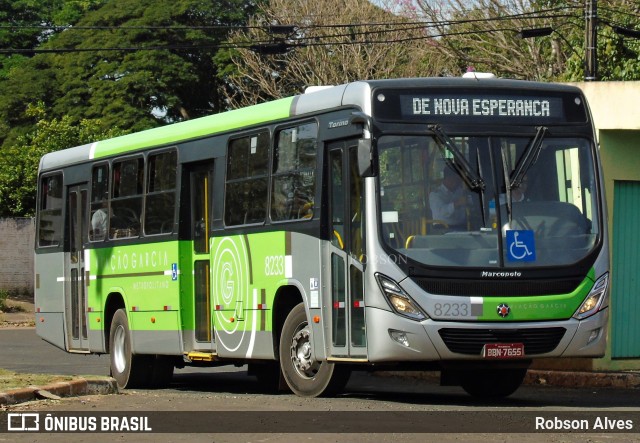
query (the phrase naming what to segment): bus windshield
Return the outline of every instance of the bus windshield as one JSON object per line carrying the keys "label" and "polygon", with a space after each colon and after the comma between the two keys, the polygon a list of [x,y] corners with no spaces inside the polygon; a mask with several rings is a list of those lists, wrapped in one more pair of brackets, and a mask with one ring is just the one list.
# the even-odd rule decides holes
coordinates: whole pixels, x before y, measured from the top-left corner
{"label": "bus windshield", "polygon": [[434,131],[434,135],[383,135],[378,142],[379,180],[382,236],[387,246],[399,253],[427,266],[443,266],[511,268],[568,265],[581,260],[593,249],[600,231],[592,141],[578,138],[553,138],[542,127],[527,136],[464,136]]}

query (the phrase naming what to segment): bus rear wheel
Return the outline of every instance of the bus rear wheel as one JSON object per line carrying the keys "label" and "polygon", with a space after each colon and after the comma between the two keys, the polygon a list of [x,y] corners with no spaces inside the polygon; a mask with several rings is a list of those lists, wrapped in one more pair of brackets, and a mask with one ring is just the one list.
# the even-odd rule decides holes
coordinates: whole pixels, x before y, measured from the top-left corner
{"label": "bus rear wheel", "polygon": [[527,368],[518,368],[516,369],[502,369],[474,371],[468,372],[460,375],[460,384],[465,391],[472,396],[484,399],[493,400],[504,398],[514,393],[521,385],[527,372]]}
{"label": "bus rear wheel", "polygon": [[285,321],[281,334],[279,352],[281,369],[285,380],[290,389],[296,394],[303,397],[331,396],[341,391],[349,380],[350,370],[346,367],[333,364],[326,361],[318,361],[313,359],[311,335],[311,329],[307,320],[304,304],[300,303],[292,309]]}
{"label": "bus rear wheel", "polygon": [[109,339],[110,365],[111,376],[116,380],[118,388],[122,389],[127,388],[142,388],[147,387],[153,373],[155,355],[133,355],[131,347],[131,334],[126,313],[124,309],[120,309],[115,312],[112,320]]}

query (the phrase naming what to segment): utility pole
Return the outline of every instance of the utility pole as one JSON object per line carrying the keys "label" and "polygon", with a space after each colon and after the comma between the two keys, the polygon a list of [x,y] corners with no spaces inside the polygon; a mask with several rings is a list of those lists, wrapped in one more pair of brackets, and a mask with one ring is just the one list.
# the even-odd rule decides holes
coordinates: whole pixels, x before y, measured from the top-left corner
{"label": "utility pole", "polygon": [[586,24],[585,31],[585,52],[584,81],[596,81],[597,79],[598,68],[597,61],[597,23],[598,19],[597,14],[597,0],[585,0],[585,20]]}

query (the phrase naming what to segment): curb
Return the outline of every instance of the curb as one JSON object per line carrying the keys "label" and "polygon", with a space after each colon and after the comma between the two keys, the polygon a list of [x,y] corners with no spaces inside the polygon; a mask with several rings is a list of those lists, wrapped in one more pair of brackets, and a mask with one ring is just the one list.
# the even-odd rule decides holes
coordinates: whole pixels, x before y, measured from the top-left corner
{"label": "curb", "polygon": [[572,388],[605,388],[628,389],[640,389],[640,372],[582,372],[562,371],[540,370],[529,370],[524,380],[524,384],[529,385],[545,385]]}
{"label": "curb", "polygon": [[[640,372],[594,372],[545,370],[529,369],[523,382],[523,385],[534,386],[548,386],[570,388],[604,388],[627,389],[640,389]],[[405,372],[391,371],[386,371],[381,375],[385,374],[391,376],[420,379],[436,383],[440,382],[440,371],[409,371]]]}
{"label": "curb", "polygon": [[5,392],[0,392],[0,406],[22,403],[35,400],[48,399],[57,399],[65,397],[88,395],[101,395],[114,394],[118,393],[116,382],[112,377],[100,379],[84,379],[82,378],[66,382],[58,382],[39,387],[32,386],[27,388],[16,389]]}

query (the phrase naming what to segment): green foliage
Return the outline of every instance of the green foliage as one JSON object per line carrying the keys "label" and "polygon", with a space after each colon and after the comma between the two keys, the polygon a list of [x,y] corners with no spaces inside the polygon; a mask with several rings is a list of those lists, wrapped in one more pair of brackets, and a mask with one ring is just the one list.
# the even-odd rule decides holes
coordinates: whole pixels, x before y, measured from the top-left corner
{"label": "green foliage", "polygon": [[0,47],[18,49],[44,49],[52,52],[40,53],[0,54],[0,216],[14,216],[34,214],[36,177],[40,157],[46,153],[110,137],[123,132],[136,131],[225,110],[224,76],[217,76],[218,71],[228,73],[234,70],[230,58],[216,55],[230,30],[229,26],[244,24],[259,1],[240,0],[0,0],[0,21],[12,24],[16,28],[0,28]]}
{"label": "green foliage", "polygon": [[8,297],[9,294],[8,293],[6,290],[0,289],[0,312],[6,311],[7,309],[6,301]]}
{"label": "green foliage", "polygon": [[[585,62],[585,31],[586,25],[585,2],[561,0],[413,0],[412,4],[419,5],[421,17],[436,24],[432,30],[433,35],[443,36],[436,39],[445,53],[453,60],[458,61],[459,71],[464,72],[469,65],[479,71],[490,71],[501,77],[545,81],[583,81]],[[598,81],[627,81],[640,79],[640,40],[628,37],[624,38],[613,31],[616,26],[638,31],[638,17],[640,13],[637,0],[608,0],[599,2],[597,32]],[[554,29],[552,35],[522,39],[518,31],[546,27]]]}
{"label": "green foliage", "polygon": [[[41,45],[69,26],[77,22],[82,15],[107,0],[100,0],[0,0],[0,22],[3,26],[0,30],[0,48],[6,49],[27,50],[35,48]],[[18,52],[0,54],[0,79],[6,79],[12,69],[20,65],[34,55],[30,52],[23,53]]]}
{"label": "green foliage", "polygon": [[[217,72],[224,58],[215,59],[219,45],[225,41],[231,26],[245,24],[256,2],[244,0],[154,0],[66,1],[58,0],[59,6],[53,16],[59,21],[76,22],[73,26],[46,39],[38,48],[64,52],[43,53],[13,64],[4,81],[0,77],[0,145],[10,146],[36,123],[24,113],[28,104],[43,101],[53,118],[69,117],[74,124],[84,119],[99,119],[107,127],[117,126],[124,129],[137,131],[173,122],[197,117],[226,109],[222,92],[226,86]],[[37,47],[37,42],[31,41],[28,46]],[[228,65],[221,69],[229,72]]]}
{"label": "green foliage", "polygon": [[90,143],[101,139],[110,138],[124,133],[115,127],[104,131],[102,123],[98,120],[82,119],[77,125],[68,115],[60,119],[47,117],[43,102],[35,106],[30,106],[27,111],[28,116],[35,119],[37,123],[33,131],[19,137],[15,145],[3,148],[3,154],[0,158],[0,217],[17,216],[32,216],[35,212],[36,187],[38,167],[40,159],[44,154],[75,146]]}

